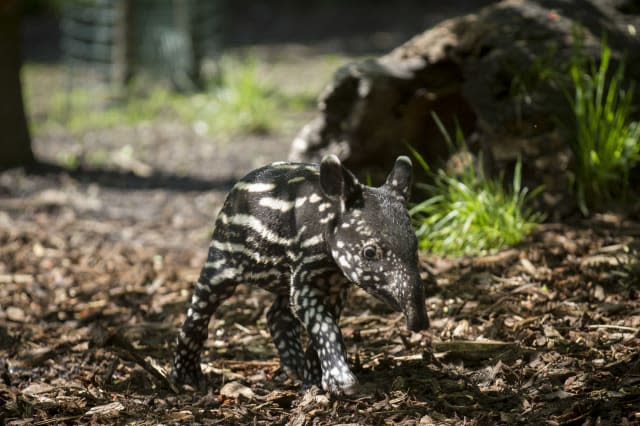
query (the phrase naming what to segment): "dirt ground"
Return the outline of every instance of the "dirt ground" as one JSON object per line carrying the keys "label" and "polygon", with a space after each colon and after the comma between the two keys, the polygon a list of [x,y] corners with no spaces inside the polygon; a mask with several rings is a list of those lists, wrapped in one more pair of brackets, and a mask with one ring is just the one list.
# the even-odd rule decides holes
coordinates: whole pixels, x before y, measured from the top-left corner
{"label": "dirt ground", "polygon": [[[401,317],[360,290],[354,290],[341,323],[353,368],[363,385],[360,395],[336,400],[315,390],[300,395],[295,384],[281,379],[276,353],[265,327],[265,313],[271,298],[267,292],[241,287],[213,319],[203,360],[210,386],[208,394],[174,390],[164,376],[170,365],[176,333],[184,317],[191,288],[204,260],[212,221],[228,187],[257,161],[266,162],[286,157],[287,135],[251,137],[216,147],[197,138],[188,127],[169,123],[149,131],[144,124],[94,139],[117,151],[119,141],[137,137],[155,143],[146,159],[153,172],[145,177],[124,169],[66,171],[53,165],[29,172],[14,170],[0,174],[0,419],[7,424],[281,424],[304,425],[353,424],[640,424],[640,263],[640,224],[614,215],[599,215],[592,219],[543,224],[521,245],[486,257],[444,259],[422,253],[431,328],[418,334],[406,331]],[[48,159],[65,147],[64,141],[49,137],[34,141],[39,157]],[[181,150],[168,142],[177,134],[189,139],[189,149]],[[193,175],[180,174],[179,164],[194,164]]]}

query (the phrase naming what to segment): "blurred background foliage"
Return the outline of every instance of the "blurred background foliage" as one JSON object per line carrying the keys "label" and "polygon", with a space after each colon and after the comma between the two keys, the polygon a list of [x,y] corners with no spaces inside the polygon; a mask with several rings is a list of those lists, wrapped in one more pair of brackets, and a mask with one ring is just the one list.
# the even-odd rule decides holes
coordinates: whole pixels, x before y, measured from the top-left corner
{"label": "blurred background foliage", "polygon": [[[334,0],[256,2],[252,1],[156,0],[26,0],[22,3],[24,48],[23,89],[32,136],[44,140],[60,138],[83,147],[57,153],[57,160],[67,168],[111,166],[114,158],[126,157],[128,161],[146,161],[144,152],[133,139],[125,146],[89,146],[97,130],[177,123],[188,126],[191,133],[217,144],[265,134],[279,141],[283,158],[297,131],[315,115],[317,97],[341,64],[388,52],[416,34],[450,16],[474,10],[491,2],[454,0],[421,14],[414,11],[426,9],[422,1],[404,0],[392,4],[376,0],[359,0],[346,3]],[[624,76],[624,61],[614,66],[607,43],[602,43],[599,63],[582,49],[582,37],[576,29],[574,56],[563,61],[557,58],[557,46],[550,42],[546,54],[536,57],[526,70],[508,62],[505,66],[511,75],[507,93],[513,104],[518,126],[522,126],[522,111],[536,101],[536,93],[543,89],[565,94],[569,118],[557,117],[572,158],[567,167],[568,191],[584,215],[618,205],[623,210],[637,201],[629,178],[640,157],[638,110],[633,94],[634,84]],[[432,166],[415,154],[428,179],[412,210],[423,249],[454,254],[491,252],[522,240],[544,216],[533,210],[535,196],[543,189],[528,190],[521,175],[524,165],[519,161],[503,176],[491,176],[482,169],[482,161],[471,160],[459,174]]]}

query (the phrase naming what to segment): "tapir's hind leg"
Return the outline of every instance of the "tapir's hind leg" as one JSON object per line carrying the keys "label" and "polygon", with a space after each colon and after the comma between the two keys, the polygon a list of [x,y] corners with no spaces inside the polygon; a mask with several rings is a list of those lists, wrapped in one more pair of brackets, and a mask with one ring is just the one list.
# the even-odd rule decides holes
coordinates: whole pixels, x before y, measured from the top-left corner
{"label": "tapir's hind leg", "polygon": [[267,313],[267,324],[280,357],[282,370],[291,378],[303,380],[304,376],[304,353],[301,340],[301,332],[302,326],[298,320],[291,311],[288,296],[278,296]]}
{"label": "tapir's hind leg", "polygon": [[209,259],[202,270],[194,290],[186,317],[178,336],[177,343],[171,376],[177,383],[193,385],[200,389],[206,389],[206,382],[200,368],[200,359],[202,350],[208,335],[208,327],[211,317],[222,301],[226,299],[232,295],[241,277],[241,271],[231,266],[231,262],[227,260],[222,252],[212,248],[209,254]]}

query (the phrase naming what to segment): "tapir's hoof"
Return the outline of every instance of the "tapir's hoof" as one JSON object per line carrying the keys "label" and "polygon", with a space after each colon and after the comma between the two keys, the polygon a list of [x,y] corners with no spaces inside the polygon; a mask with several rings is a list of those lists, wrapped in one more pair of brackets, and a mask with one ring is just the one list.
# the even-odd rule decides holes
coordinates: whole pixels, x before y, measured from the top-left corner
{"label": "tapir's hoof", "polygon": [[349,374],[344,374],[339,377],[331,377],[326,380],[323,380],[322,386],[324,390],[330,393],[335,396],[353,396],[357,394],[360,387],[357,378],[351,373],[347,373]]}
{"label": "tapir's hoof", "polygon": [[190,388],[193,390],[198,391],[203,393],[207,391],[208,385],[206,378],[200,369],[201,368],[187,370],[177,371],[174,369],[171,373],[170,378],[177,386],[187,390]]}
{"label": "tapir's hoof", "polygon": [[356,381],[356,382],[346,387],[340,389],[340,395],[345,396],[351,397],[359,394],[361,389],[361,388],[360,384]]}

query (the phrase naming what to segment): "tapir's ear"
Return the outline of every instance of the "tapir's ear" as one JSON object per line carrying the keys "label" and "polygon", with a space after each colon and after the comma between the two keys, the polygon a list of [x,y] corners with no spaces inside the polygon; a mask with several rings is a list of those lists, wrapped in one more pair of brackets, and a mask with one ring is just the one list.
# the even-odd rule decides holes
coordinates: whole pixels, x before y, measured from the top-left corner
{"label": "tapir's ear", "polygon": [[327,155],[322,160],[320,166],[320,185],[324,195],[333,200],[339,200],[343,201],[344,205],[350,205],[361,193],[361,188],[359,183],[353,174],[342,166],[337,156],[333,155]]}
{"label": "tapir's ear", "polygon": [[408,156],[401,156],[396,159],[394,167],[387,178],[385,184],[387,187],[398,195],[406,202],[409,201],[412,175],[412,163]]}

